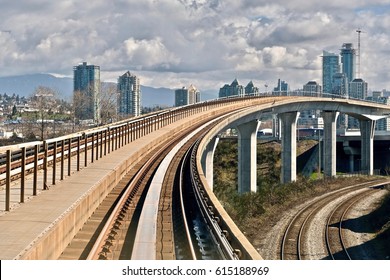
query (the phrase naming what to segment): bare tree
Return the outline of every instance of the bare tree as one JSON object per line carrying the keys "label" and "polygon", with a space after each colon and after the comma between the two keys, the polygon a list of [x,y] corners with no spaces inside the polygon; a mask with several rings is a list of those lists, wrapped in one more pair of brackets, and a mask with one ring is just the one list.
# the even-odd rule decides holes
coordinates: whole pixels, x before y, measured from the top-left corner
{"label": "bare tree", "polygon": [[88,95],[83,91],[75,91],[73,94],[72,115],[74,127],[73,125],[73,133],[75,129],[75,125],[80,123],[80,120],[84,120],[90,113],[88,113],[89,108],[91,107],[92,97]]}
{"label": "bare tree", "polygon": [[49,122],[55,120],[49,120],[52,116],[56,107],[56,100],[57,92],[51,88],[43,86],[38,86],[33,93],[31,99],[31,103],[35,111],[34,117],[30,120],[35,122],[39,130],[40,134],[41,140],[45,140],[45,131],[47,137],[48,133],[47,129]]}
{"label": "bare tree", "polygon": [[74,91],[73,96],[73,104],[75,121],[84,120],[89,124],[94,124],[96,125],[100,123],[100,97],[101,93],[100,88],[100,82],[93,80],[95,81],[90,81],[86,87],[79,90]]}
{"label": "bare tree", "polygon": [[116,84],[112,83],[102,83],[101,87],[100,104],[101,122],[102,124],[106,124],[115,121],[117,121],[117,107],[118,93]]}

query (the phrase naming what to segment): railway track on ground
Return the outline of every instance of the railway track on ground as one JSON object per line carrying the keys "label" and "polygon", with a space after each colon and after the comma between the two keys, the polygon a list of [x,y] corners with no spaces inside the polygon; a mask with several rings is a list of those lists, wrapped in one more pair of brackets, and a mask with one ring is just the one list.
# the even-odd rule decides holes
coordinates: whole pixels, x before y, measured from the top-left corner
{"label": "railway track on ground", "polygon": [[356,204],[363,199],[377,192],[381,188],[376,187],[365,189],[363,191],[341,202],[330,214],[327,220],[327,224],[325,230],[325,238],[326,246],[331,260],[352,260],[352,257],[349,252],[346,240],[344,236],[344,227],[343,223],[347,220],[349,210]]}
{"label": "railway track on ground", "polygon": [[[389,182],[382,180],[381,181],[377,180],[375,181],[351,186],[335,191],[334,191],[311,202],[294,215],[287,226],[283,235],[280,248],[280,258],[283,260],[296,260],[311,259],[305,247],[307,243],[305,241],[309,225],[314,218],[325,206],[339,198],[357,191],[359,193],[351,196],[354,198],[349,198],[345,200],[337,206],[332,215],[328,219],[326,226],[327,231],[330,225],[334,224],[334,220],[337,215],[340,212],[345,215],[344,211],[361,198],[365,196],[372,191],[374,187],[380,186]],[[330,245],[326,245],[327,240],[320,240],[326,247]],[[311,242],[318,242],[318,240],[311,240]],[[350,199],[354,199],[352,203]]]}

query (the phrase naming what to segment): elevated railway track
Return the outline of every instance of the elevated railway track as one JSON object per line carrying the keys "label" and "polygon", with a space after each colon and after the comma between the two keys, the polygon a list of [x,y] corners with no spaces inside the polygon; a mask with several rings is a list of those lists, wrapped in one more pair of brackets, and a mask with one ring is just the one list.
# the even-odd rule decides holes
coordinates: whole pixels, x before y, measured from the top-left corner
{"label": "elevated railway track", "polygon": [[[98,259],[144,259],[207,258],[207,251],[210,246],[215,246],[218,255],[211,258],[232,259],[257,259],[261,258],[232,221],[207,185],[200,163],[201,155],[205,147],[203,139],[218,131],[218,122],[226,123],[230,115],[250,108],[254,111],[259,108],[271,108],[276,102],[286,105],[293,99],[297,103],[297,97],[289,96],[251,96],[243,98],[235,98],[205,102],[189,106],[158,112],[91,130],[41,142],[28,143],[23,145],[0,148],[0,186],[5,192],[4,212],[9,212],[13,203],[19,204],[24,203],[26,184],[32,184],[32,196],[37,196],[39,191],[45,191],[60,183],[94,168],[95,164],[111,154],[134,147],[133,153],[115,173],[115,184],[110,183],[108,188],[102,184],[84,194],[59,217],[25,250],[14,257],[22,259],[41,258],[45,259],[60,258],[81,259],[85,258]],[[152,208],[152,238],[146,241],[141,228],[150,221],[148,216],[142,217]],[[176,209],[199,209],[194,220],[197,224],[185,229],[183,225],[189,224],[188,211],[180,211],[181,215],[177,213]],[[179,246],[175,234],[182,226],[187,234],[187,241],[181,241],[184,245]],[[197,208],[188,207],[185,202],[189,197],[196,202]],[[18,201],[11,201],[12,192],[20,193]],[[92,198],[94,189],[99,193],[99,199]],[[147,243],[152,243],[152,249],[144,250]],[[61,229],[66,226],[68,232],[65,237]],[[51,245],[50,239],[56,239],[59,244]],[[165,170],[155,179],[162,165]],[[186,247],[194,253],[182,253]],[[153,193],[157,181],[159,190]],[[84,203],[88,205],[85,209],[79,205]],[[204,239],[212,242],[205,245]],[[185,181],[184,187],[177,186]],[[81,244],[82,250],[74,244]],[[150,206],[148,196],[152,197]],[[170,160],[165,160],[170,153]]]}
{"label": "elevated railway track", "polygon": [[[183,109],[168,110],[140,118],[55,139],[16,146],[1,148],[0,159],[0,178],[5,196],[5,211],[10,211],[12,204],[23,204],[26,184],[32,184],[33,193],[28,195],[37,196],[40,192],[49,191],[55,185],[66,181],[80,173],[95,166],[94,162],[98,162],[112,153],[119,151],[123,147],[131,147],[133,143],[142,143],[142,139],[146,139],[152,137],[155,144],[146,149],[130,163],[130,167],[120,173],[121,178],[118,184],[109,191],[105,200],[96,207],[89,215],[83,215],[77,218],[71,231],[76,233],[61,240],[61,244],[70,244],[69,251],[74,251],[69,256],[76,252],[79,256],[73,258],[87,258],[94,239],[98,236],[97,232],[102,231],[102,220],[108,220],[118,200],[118,194],[125,192],[126,186],[130,186],[131,202],[126,198],[122,204],[129,208],[130,212],[122,212],[120,216],[126,215],[130,221],[140,213],[139,209],[146,195],[147,185],[154,174],[154,167],[147,171],[140,171],[149,159],[146,155],[159,153],[152,149],[157,144],[166,145],[167,141],[175,142],[190,131],[194,129],[194,125],[198,125],[252,105],[270,103],[276,98],[261,98],[257,97],[244,100],[236,100],[209,102]],[[52,249],[48,248],[50,237],[39,238],[16,258],[45,258],[67,258],[66,246],[61,249],[62,245]],[[61,234],[61,230],[56,231],[60,224],[67,219],[68,215],[72,215],[72,205],[63,216],[58,218],[42,236],[55,235]],[[16,202],[10,200],[12,192],[20,192],[20,199]],[[42,253],[41,249],[35,249],[41,246],[56,252]],[[83,243],[84,248],[80,251],[78,246],[70,247],[78,242]],[[80,229],[87,229],[93,237],[87,237]],[[173,122],[182,124],[177,128],[173,129],[169,128]],[[238,251],[246,251],[237,244],[233,247]],[[127,254],[122,250],[116,250],[116,254],[120,251],[119,255],[123,257]],[[158,132],[163,138],[155,139],[153,135]],[[152,159],[153,166],[158,166],[158,160]],[[207,205],[208,210],[215,212],[212,205]],[[223,233],[228,237],[229,229],[223,229]],[[115,223],[107,228],[117,227],[119,222]],[[98,259],[104,257],[100,250]],[[126,228],[126,236],[132,235]],[[130,226],[136,228],[134,221]],[[128,244],[126,237],[122,242]],[[160,205],[164,209],[165,201]],[[105,236],[104,243],[110,237]],[[162,215],[159,221],[166,218]],[[164,147],[167,152],[171,148]],[[208,114],[202,114],[204,109]],[[249,256],[244,254],[244,259]]]}
{"label": "elevated railway track", "polygon": [[[228,240],[229,231],[220,227],[214,212],[198,182],[198,175],[196,169],[196,147],[202,136],[213,123],[218,121],[222,116],[199,123],[197,130],[193,128],[183,131],[176,137],[162,144],[146,156],[135,175],[125,176],[120,185],[127,185],[123,188],[116,188],[107,197],[108,202],[101,204],[108,205],[106,214],[98,208],[101,218],[101,224],[94,227],[95,231],[91,231],[89,226],[83,228],[60,257],[60,259],[194,259],[202,258],[217,259],[238,259],[242,256],[240,251],[248,251],[248,248],[241,247],[233,249]],[[84,236],[84,241],[80,240],[77,236]],[[186,217],[196,217],[189,221]],[[189,214],[185,209],[192,209]],[[91,218],[96,224],[96,217]],[[196,199],[190,202],[189,197]],[[84,246],[76,244],[84,242]],[[260,257],[254,254],[254,258]],[[85,238],[86,233],[89,237]]]}

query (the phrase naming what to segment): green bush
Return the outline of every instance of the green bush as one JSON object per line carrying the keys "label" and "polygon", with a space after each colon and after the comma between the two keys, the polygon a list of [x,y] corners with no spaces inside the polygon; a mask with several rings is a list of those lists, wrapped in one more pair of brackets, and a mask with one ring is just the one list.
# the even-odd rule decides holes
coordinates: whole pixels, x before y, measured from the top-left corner
{"label": "green bush", "polygon": [[237,141],[233,140],[221,140],[217,147],[214,158],[214,192],[232,218],[239,224],[245,224],[249,219],[257,217],[266,213],[267,209],[272,206],[285,203],[288,198],[313,187],[313,182],[306,179],[300,179],[299,182],[295,182],[288,184],[280,185],[280,147],[274,143],[266,144],[258,144],[258,154],[257,158],[258,172],[258,191],[255,193],[238,194],[237,163],[238,154],[237,149]]}

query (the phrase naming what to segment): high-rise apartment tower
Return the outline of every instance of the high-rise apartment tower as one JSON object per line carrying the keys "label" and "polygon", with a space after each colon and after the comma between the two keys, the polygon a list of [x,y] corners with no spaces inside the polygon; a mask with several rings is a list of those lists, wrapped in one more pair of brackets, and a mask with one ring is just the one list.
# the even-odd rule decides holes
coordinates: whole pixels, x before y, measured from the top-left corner
{"label": "high-rise apartment tower", "polygon": [[118,78],[118,83],[117,87],[119,95],[118,98],[118,112],[121,117],[134,116],[139,116],[141,113],[141,95],[140,82],[138,77],[132,74],[129,71],[124,74]]}
{"label": "high-rise apartment tower", "polygon": [[80,120],[92,120],[96,124],[100,123],[100,67],[93,65],[87,65],[87,62],[83,62],[83,63],[73,68],[74,72],[74,94],[75,116],[77,118]]}
{"label": "high-rise apartment tower", "polygon": [[322,68],[323,92],[326,93],[333,93],[333,87],[334,89],[333,81],[335,74],[339,73],[340,71],[339,55],[325,51],[323,51],[322,62],[323,70]]}
{"label": "high-rise apartment tower", "polygon": [[200,92],[195,86],[191,84],[189,87],[190,88],[184,87],[180,89],[175,90],[175,106],[181,106],[193,104],[200,102]]}
{"label": "high-rise apartment tower", "polygon": [[352,82],[355,78],[356,70],[356,52],[354,48],[352,43],[346,43],[342,45],[341,53],[342,73],[344,73],[348,79],[348,83]]}

